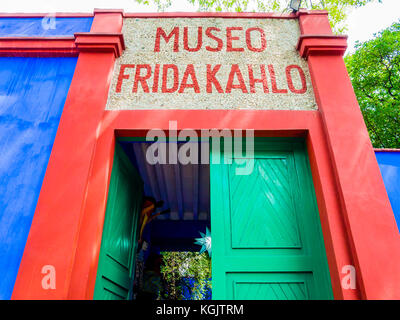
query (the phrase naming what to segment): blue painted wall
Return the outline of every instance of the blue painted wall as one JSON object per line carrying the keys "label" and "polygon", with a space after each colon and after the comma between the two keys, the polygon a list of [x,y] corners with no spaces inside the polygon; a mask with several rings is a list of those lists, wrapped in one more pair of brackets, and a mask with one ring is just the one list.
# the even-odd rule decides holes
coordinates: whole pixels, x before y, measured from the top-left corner
{"label": "blue painted wall", "polygon": [[56,17],[52,19],[48,17],[43,18],[0,18],[0,37],[21,36],[70,36],[77,32],[89,32],[90,30],[93,18],[89,17],[89,18],[80,17],[76,18],[60,17]]}
{"label": "blue painted wall", "polygon": [[381,172],[384,182],[390,201],[396,220],[398,227],[400,231],[400,152],[381,152],[377,151],[376,156]]}
{"label": "blue painted wall", "polygon": [[67,94],[75,68],[77,58],[0,58],[0,276],[0,299],[9,299],[11,295],[30,228],[42,183]]}

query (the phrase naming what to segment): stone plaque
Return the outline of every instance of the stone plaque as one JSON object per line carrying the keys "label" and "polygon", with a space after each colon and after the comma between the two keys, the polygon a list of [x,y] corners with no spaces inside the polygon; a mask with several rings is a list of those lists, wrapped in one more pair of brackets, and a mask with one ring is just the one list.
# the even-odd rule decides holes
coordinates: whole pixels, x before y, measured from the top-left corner
{"label": "stone plaque", "polygon": [[106,110],[137,109],[264,109],[287,110],[312,110],[317,109],[309,73],[307,62],[299,56],[296,46],[300,33],[298,20],[291,19],[201,18],[125,18],[123,28],[126,49],[121,57],[117,59],[113,75]]}

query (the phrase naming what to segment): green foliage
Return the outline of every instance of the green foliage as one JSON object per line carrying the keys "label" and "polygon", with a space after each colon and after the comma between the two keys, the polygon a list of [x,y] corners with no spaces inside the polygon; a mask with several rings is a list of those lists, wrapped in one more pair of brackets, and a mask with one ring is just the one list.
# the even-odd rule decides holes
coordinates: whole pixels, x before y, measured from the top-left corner
{"label": "green foliage", "polygon": [[361,109],[374,147],[381,148],[400,148],[400,21],[375,35],[375,39],[362,43],[356,42],[356,52],[349,56],[345,57],[346,65]]}
{"label": "green foliage", "polygon": [[155,4],[156,5],[159,12],[165,11],[167,8],[171,6],[172,2],[172,0],[135,0],[136,2],[140,4],[149,5],[150,3],[151,2]]}
{"label": "green foliage", "polygon": [[[266,12],[289,12],[289,6],[290,0],[186,0],[200,11],[212,11],[243,12],[249,11]],[[348,14],[351,9],[363,6],[371,2],[380,2],[383,0],[303,0],[301,7],[316,10],[328,10],[331,24],[333,29],[337,34],[346,31],[346,26],[345,22]],[[148,4],[151,2],[155,4],[159,11],[164,11],[171,6],[172,2],[171,0],[134,0],[141,4]]]}
{"label": "green foliage", "polygon": [[178,300],[182,299],[182,283],[181,279],[189,277],[194,279],[196,283],[193,289],[193,295],[196,300],[202,300],[205,293],[204,290],[205,284],[211,276],[211,260],[207,253],[200,254],[197,252],[162,252],[163,262],[163,266],[161,267],[161,271],[166,287],[166,293],[162,298],[167,299]]}

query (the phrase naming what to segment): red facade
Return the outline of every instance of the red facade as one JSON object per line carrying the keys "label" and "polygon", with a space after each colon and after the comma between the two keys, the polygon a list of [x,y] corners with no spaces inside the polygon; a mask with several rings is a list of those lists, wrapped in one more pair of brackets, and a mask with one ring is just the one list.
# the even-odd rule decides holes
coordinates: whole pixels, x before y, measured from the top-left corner
{"label": "red facade", "polygon": [[[257,136],[274,137],[304,137],[307,145],[335,299],[400,299],[400,237],[371,143],[342,56],[346,49],[346,37],[333,35],[329,23],[327,13],[320,11],[301,11],[296,14],[284,15],[249,13],[198,13],[126,14],[118,10],[100,10],[94,12],[94,19],[90,32],[77,34],[70,38],[16,38],[0,39],[0,55],[8,56],[79,56],[56,136],[12,296],[13,299],[92,299],[96,277],[106,203],[116,137],[141,136],[152,128],[168,129],[170,119],[178,120],[178,129],[191,128],[196,130],[218,128],[254,129]],[[105,110],[115,59],[126,49],[121,31],[124,17],[157,17],[161,18],[184,17],[192,18],[213,17],[233,18],[298,19],[301,31],[297,49],[302,57],[307,59],[316,99],[319,109],[315,111],[247,110],[132,110],[110,111]],[[41,267],[52,263],[57,269],[57,289],[43,291]],[[355,265],[357,272],[357,289],[344,289],[341,284],[344,274],[343,267],[347,265]]]}

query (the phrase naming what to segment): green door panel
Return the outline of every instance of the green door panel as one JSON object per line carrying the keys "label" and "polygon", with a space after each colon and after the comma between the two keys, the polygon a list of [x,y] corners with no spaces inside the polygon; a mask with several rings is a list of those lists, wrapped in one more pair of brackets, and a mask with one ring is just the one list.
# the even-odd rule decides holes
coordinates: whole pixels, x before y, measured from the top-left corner
{"label": "green door panel", "polygon": [[232,300],[306,300],[310,298],[308,292],[312,276],[311,273],[250,273],[246,274],[242,273],[227,273],[227,292],[229,292],[227,299]]}
{"label": "green door panel", "polygon": [[[230,210],[232,244],[233,248],[275,248],[280,247],[287,248],[291,247],[298,248],[301,246],[297,221],[295,214],[295,209],[292,197],[292,192],[289,181],[290,154],[280,153],[274,153],[265,158],[257,154],[254,160],[254,168],[252,174],[248,175],[236,175],[235,172],[238,166],[234,164],[229,166],[228,173],[230,192],[230,200],[231,212]],[[251,215],[251,218],[244,214],[243,205]],[[265,212],[269,213],[267,216]]]}
{"label": "green door panel", "polygon": [[297,140],[257,138],[255,142],[253,169],[249,175],[238,175],[236,170],[253,159],[238,154],[229,157],[231,163],[222,163],[223,151],[219,155],[222,164],[210,164],[212,247],[213,252],[212,263],[213,299],[333,299],[332,290],[323,239],[308,160],[303,142]]}
{"label": "green door panel", "polygon": [[115,152],[109,190],[99,259],[97,275],[94,294],[94,299],[107,300],[115,300],[128,299],[130,295],[134,270],[134,265],[137,240],[138,219],[142,203],[143,183],[139,175],[132,165],[120,146],[117,143]]}

